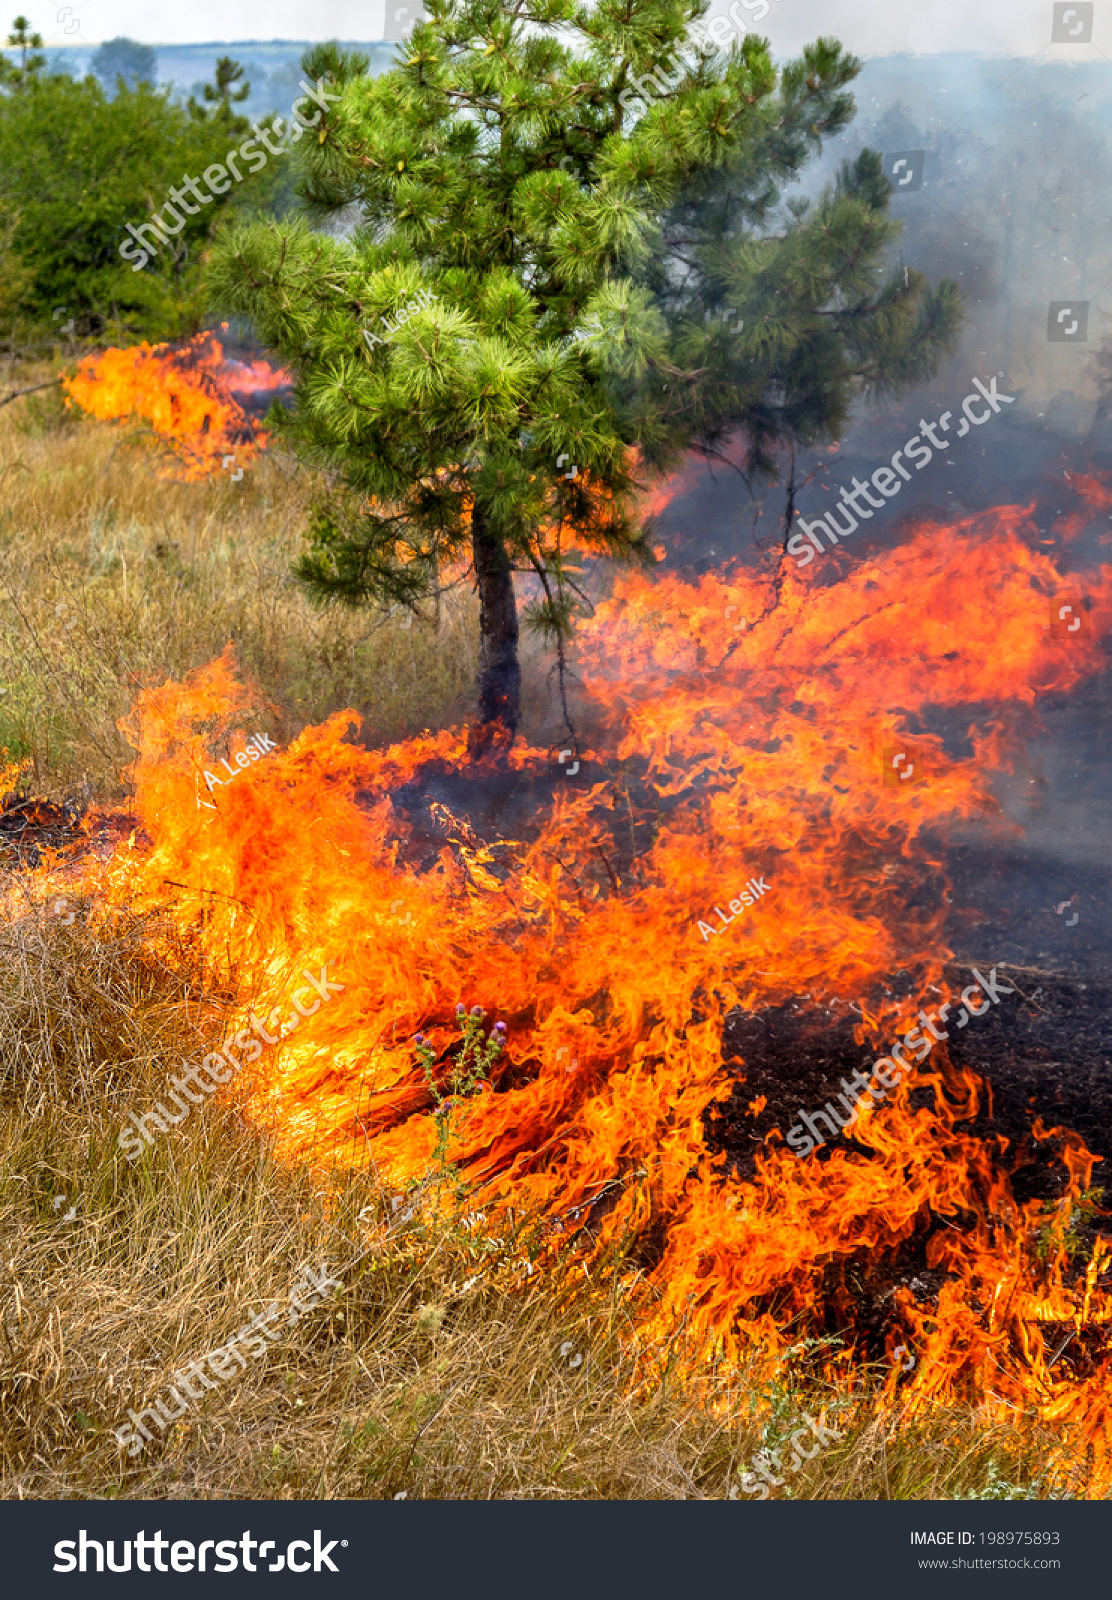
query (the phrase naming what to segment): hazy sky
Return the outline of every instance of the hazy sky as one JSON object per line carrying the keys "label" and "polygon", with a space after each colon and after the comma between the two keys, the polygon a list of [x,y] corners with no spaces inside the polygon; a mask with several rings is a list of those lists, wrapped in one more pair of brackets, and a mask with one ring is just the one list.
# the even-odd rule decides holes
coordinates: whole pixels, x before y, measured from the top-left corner
{"label": "hazy sky", "polygon": [[[831,33],[863,57],[898,52],[978,51],[1004,55],[1035,55],[1045,49],[1056,57],[1112,55],[1112,5],[1105,0],[1075,8],[1080,17],[1088,10],[1094,17],[1092,43],[1050,44],[1054,0],[927,0],[772,0],[772,11],[757,27],[771,38],[778,52],[792,52],[819,33]],[[54,42],[97,42],[123,33],[150,43],[284,39],[321,40],[333,37],[367,41],[382,38],[385,0],[268,0],[191,0],[189,6],[149,0],[76,0],[59,11],[59,0],[25,0],[23,7],[39,30]],[[714,0],[713,11],[726,11],[724,0]],[[80,33],[73,29],[73,20],[80,20]]]}

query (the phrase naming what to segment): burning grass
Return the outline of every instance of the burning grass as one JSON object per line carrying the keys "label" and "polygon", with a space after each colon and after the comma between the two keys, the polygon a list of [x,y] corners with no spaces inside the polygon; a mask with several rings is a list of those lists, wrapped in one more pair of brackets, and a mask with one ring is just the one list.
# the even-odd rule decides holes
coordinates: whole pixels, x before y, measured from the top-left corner
{"label": "burning grass", "polygon": [[[114,1137],[125,1103],[156,1091],[182,1052],[202,1050],[226,1013],[232,990],[164,925],[113,915],[89,927],[83,902],[73,924],[28,903],[1,931],[0,1054],[7,1070],[0,1103],[0,1275],[5,1351],[0,1387],[0,1494],[10,1498],[329,1498],[333,1497],[724,1498],[762,1446],[776,1447],[804,1410],[823,1415],[845,1435],[790,1481],[795,1498],[1011,1498],[1043,1493],[1056,1438],[1034,1415],[1012,1414],[1005,1425],[970,1406],[935,1404],[926,1415],[904,1415],[884,1392],[882,1371],[859,1368],[839,1385],[816,1377],[814,1350],[797,1349],[772,1382],[741,1365],[688,1366],[682,1329],[665,1342],[646,1339],[636,1307],[647,1291],[644,1272],[619,1250],[573,1249],[553,1271],[526,1271],[543,1245],[537,1218],[505,1216],[496,1231],[451,1204],[405,1216],[368,1167],[325,1177],[276,1160],[271,1140],[232,1103],[211,1106],[157,1146],[139,1173],[114,1158]],[[326,1260],[345,1287],[234,1382],[218,1387],[134,1461],[118,1448],[111,1430],[173,1382],[172,1373],[288,1289],[301,1262]]]}
{"label": "burning grass", "polygon": [[[858,562],[836,587],[746,573],[622,578],[579,636],[592,728],[577,782],[524,740],[505,758],[469,762],[464,726],[381,743],[382,708],[361,735],[335,672],[317,685],[328,714],[313,723],[286,681],[291,637],[302,661],[312,632],[256,598],[270,555],[295,536],[294,494],[280,506],[269,459],[250,485],[158,485],[173,515],[253,516],[256,538],[213,563],[213,521],[196,530],[174,587],[149,563],[93,572],[66,547],[90,507],[78,474],[56,492],[40,460],[18,507],[47,584],[43,603],[10,542],[0,574],[28,656],[56,704],[67,690],[28,617],[58,616],[56,566],[86,572],[103,629],[65,703],[104,732],[111,706],[132,749],[130,810],[93,809],[65,861],[30,856],[8,895],[12,963],[23,975],[2,1047],[14,1283],[4,1303],[13,1346],[7,1455],[14,1492],[553,1495],[714,1495],[806,1412],[834,1416],[844,1436],[781,1491],[802,1496],[1107,1495],[1112,1467],[1108,1338],[1112,1301],[1097,1159],[1076,1134],[1033,1116],[1021,1131],[1055,1171],[1043,1192],[1021,1193],[1011,1137],[987,1126],[976,1060],[954,1065],[942,1050],[842,1147],[798,1164],[780,1130],[721,1124],[747,1066],[725,1043],[731,1022],[806,1002],[815,1014],[852,1004],[861,1058],[901,1032],[931,990],[947,999],[947,830],[993,809],[988,778],[1021,764],[1040,692],[1066,693],[1102,666],[1100,625],[1071,641],[1047,627],[1062,581],[1017,507],[918,532],[890,557]],[[237,1383],[235,1403],[213,1394],[132,1464],[114,1459],[110,1430],[259,1305],[283,1297],[301,1261],[323,1259],[345,1279],[342,1298]],[[181,1058],[245,1034],[252,1005],[324,962],[346,987],[336,1000],[127,1169],[111,1143],[127,1109],[149,1106]],[[505,1046],[486,1074],[459,1074],[458,1005],[476,1002],[505,1023]],[[700,910],[754,876],[775,892],[713,940],[698,934]],[[279,747],[223,790],[203,779],[268,713]],[[898,792],[882,783],[881,752],[910,738],[930,757],[930,782]],[[216,633],[207,602],[238,648],[200,665]],[[1086,580],[1103,615],[1112,575],[1099,567]],[[1103,513],[1112,496],[1091,479],[1077,492]],[[82,915],[39,926],[60,898]],[[104,791],[115,734],[99,753]],[[194,630],[168,623],[179,599]]]}
{"label": "burning grass", "polygon": [[245,363],[226,360],[221,342],[211,334],[198,334],[182,347],[140,345],[123,349],[113,348],[84,357],[62,383],[68,399],[96,418],[120,422],[146,421],[154,438],[166,447],[163,471],[173,478],[196,481],[221,470],[239,472],[252,466],[270,441],[266,430],[250,418],[237,396],[269,394],[288,383],[288,376],[260,361]]}

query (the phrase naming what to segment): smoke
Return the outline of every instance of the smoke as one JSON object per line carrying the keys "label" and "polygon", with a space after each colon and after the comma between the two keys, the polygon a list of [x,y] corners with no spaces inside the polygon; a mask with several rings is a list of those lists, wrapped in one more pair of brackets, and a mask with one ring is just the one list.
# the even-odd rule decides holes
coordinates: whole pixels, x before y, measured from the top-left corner
{"label": "smoke", "polygon": [[[1079,494],[1079,474],[1112,471],[1112,342],[1105,348],[1105,317],[1112,300],[1112,231],[1106,180],[1112,154],[1112,62],[1054,58],[1043,60],[965,54],[884,56],[868,61],[854,86],[859,115],[806,174],[802,192],[815,196],[842,162],[867,146],[892,157],[923,151],[914,183],[892,197],[893,212],[906,226],[892,263],[957,280],[966,297],[967,320],[960,348],[929,384],[876,410],[863,403],[847,436],[829,450],[799,454],[796,508],[808,520],[825,512],[854,476],[864,481],[928,421],[950,408],[957,416],[977,377],[1016,398],[988,427],[973,429],[903,486],[899,497],[811,568],[815,584],[838,582],[846,570],[898,547],[924,518],[949,522],[1000,505],[1030,506],[1029,534],[1085,592],[1085,574],[1108,556],[1112,531],[1108,513]],[[1086,972],[1106,968],[1112,945],[1109,875],[1101,863],[1112,858],[1112,753],[1101,733],[1112,706],[1110,675],[1103,672],[1068,700],[1042,696],[1038,708],[1045,732],[1033,738],[1025,765],[995,786],[1004,811],[1025,830],[1013,844],[988,843],[975,827],[952,839],[946,868],[954,877],[954,903],[975,914],[964,935],[968,953]],[[772,486],[757,503],[740,477],[718,467],[686,481],[658,518],[671,564],[701,571],[730,559],[761,566],[783,528],[784,486]],[[850,22],[876,9],[850,5],[835,29],[847,45],[864,47]],[[789,0],[766,24],[778,49],[784,44]],[[970,708],[967,721],[983,727],[999,710],[990,704]],[[1069,924],[1054,908],[1075,895],[1079,921]],[[805,4],[800,43],[823,7]]]}
{"label": "smoke", "polygon": [[[819,35],[834,35],[851,51],[869,59],[900,53],[933,55],[956,50],[1008,58],[1033,57],[1044,52],[1051,43],[1052,6],[1049,0],[988,0],[974,7],[961,0],[934,0],[926,6],[895,5],[876,0],[773,0],[769,13],[751,26],[771,39],[778,56],[794,55]],[[1101,20],[1098,5],[1092,43],[1112,53],[1112,19]],[[1053,45],[1052,52],[1064,56],[1072,47],[1068,45]],[[718,2],[712,11],[725,13],[727,7]]]}
{"label": "smoke", "polygon": [[[925,472],[907,485],[894,512],[858,536],[890,545],[893,525],[908,513],[969,512],[1037,496],[1066,465],[1112,469],[1112,353],[1104,353],[1105,310],[1112,294],[1112,229],[1104,174],[1112,157],[1112,62],[1008,60],[953,54],[930,57],[892,56],[868,62],[854,86],[859,115],[805,175],[802,191],[814,197],[841,164],[869,146],[892,158],[917,152],[915,185],[893,194],[892,211],[905,227],[891,264],[957,280],[966,300],[966,325],[960,347],[930,384],[877,411],[862,402],[849,435],[833,450],[799,458],[797,482],[817,471],[815,494],[803,490],[799,504],[804,516],[821,511],[822,479],[875,469],[928,418],[959,404],[977,378],[997,381],[1017,402],[984,436],[973,435],[951,451],[943,473]],[[681,539],[695,495],[701,537],[684,551],[690,561],[739,553],[757,520],[741,480],[719,473],[716,480],[705,474],[661,518],[662,533]],[[782,491],[766,495],[758,533],[771,536],[784,507]]]}

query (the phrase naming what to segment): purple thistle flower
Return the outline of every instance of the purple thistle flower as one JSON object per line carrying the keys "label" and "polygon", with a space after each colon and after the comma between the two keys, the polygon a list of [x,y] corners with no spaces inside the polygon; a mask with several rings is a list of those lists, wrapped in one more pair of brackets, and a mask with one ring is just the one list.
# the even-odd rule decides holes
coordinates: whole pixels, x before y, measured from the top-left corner
{"label": "purple thistle flower", "polygon": [[472,1008],[471,1013],[472,1017],[477,1018],[482,1018],[484,1014],[483,1007],[476,1005]]}

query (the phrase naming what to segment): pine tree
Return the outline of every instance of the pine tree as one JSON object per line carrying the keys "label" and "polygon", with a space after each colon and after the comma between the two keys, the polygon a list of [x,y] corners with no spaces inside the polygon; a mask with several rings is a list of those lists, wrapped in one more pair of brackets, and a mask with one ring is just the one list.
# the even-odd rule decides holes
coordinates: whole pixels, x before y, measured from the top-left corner
{"label": "pine tree", "polygon": [[20,53],[19,66],[13,66],[4,56],[0,55],[0,83],[7,83],[15,87],[34,81],[46,66],[46,56],[41,53],[44,41],[41,35],[32,29],[28,18],[22,15],[15,18],[6,42],[8,47],[18,49]]}
{"label": "pine tree", "polygon": [[191,95],[188,103],[191,114],[200,121],[210,117],[219,121],[229,133],[245,133],[250,125],[248,119],[232,111],[232,105],[242,103],[250,97],[251,83],[245,80],[233,93],[233,86],[244,78],[245,68],[231,57],[221,57],[216,62],[214,82],[200,85],[205,106],[201,104]]}
{"label": "pine tree", "polygon": [[961,318],[956,287],[883,266],[894,231],[879,157],[865,153],[814,206],[780,203],[780,190],[854,114],[847,88],[860,64],[827,38],[778,70],[766,41],[748,35],[724,53],[698,24],[708,0],[600,0],[591,10],[566,0],[427,0],[428,19],[417,25],[394,70],[371,80],[364,59],[325,45],[305,55],[303,67],[333,97],[305,145],[301,191],[313,221],[356,207],[361,224],[349,239],[315,233],[304,219],[231,231],[214,254],[214,287],[221,304],[249,316],[297,377],[297,408],[285,426],[304,458],[326,469],[335,489],[317,506],[297,573],[320,601],[418,603],[469,562],[480,597],[480,745],[512,736],[519,720],[518,620],[512,574],[533,573],[541,597],[525,614],[562,652],[581,600],[576,559],[585,553],[651,561],[636,505],[647,472],[669,469],[692,447],[713,453],[741,429],[753,472],[775,475],[788,446],[837,436],[858,393],[900,390],[933,373]]}

